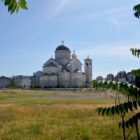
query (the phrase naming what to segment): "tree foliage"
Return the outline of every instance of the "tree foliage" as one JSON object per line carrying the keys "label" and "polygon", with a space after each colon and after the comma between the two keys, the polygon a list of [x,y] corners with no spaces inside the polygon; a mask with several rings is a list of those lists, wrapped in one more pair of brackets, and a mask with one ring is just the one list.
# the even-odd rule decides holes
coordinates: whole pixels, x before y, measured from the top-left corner
{"label": "tree foliage", "polygon": [[138,70],[132,70],[131,72],[134,76],[139,77],[140,77],[140,69],[136,69]]}
{"label": "tree foliage", "polygon": [[[99,115],[108,116],[113,116],[117,115],[121,117],[122,121],[120,122],[119,123],[119,127],[121,127],[124,132],[123,134],[124,136],[124,140],[126,140],[126,136],[125,134],[126,128],[131,128],[136,127],[138,130],[138,122],[140,119],[140,112],[139,112],[135,114],[134,111],[138,110],[140,107],[140,89],[132,85],[126,84],[127,83],[110,82],[100,82],[94,81],[93,85],[97,87],[95,88],[105,89],[103,90],[111,89],[116,92],[116,96],[115,103],[113,106],[109,107],[100,107],[96,109]],[[120,93],[126,96],[128,100],[122,103],[120,102],[119,95]],[[125,119],[127,114],[129,114],[131,113],[134,115],[129,118],[128,116],[128,119]],[[117,100],[118,98],[118,102],[116,102]]]}
{"label": "tree foliage", "polygon": [[9,84],[9,88],[17,88],[18,86],[16,83],[12,82]]}
{"label": "tree foliage", "polygon": [[27,4],[25,0],[17,0],[19,1],[13,0],[3,0],[1,1],[5,4],[4,5],[8,7],[8,13],[9,11],[12,15],[14,12],[18,12],[20,8],[26,10],[27,10]]}
{"label": "tree foliage", "polygon": [[[103,82],[105,83],[100,82],[98,83],[95,79],[93,82],[93,86],[97,88],[107,89],[111,89],[114,91],[116,91],[116,94],[115,105],[111,107],[106,108],[100,107],[95,110],[99,113],[97,114],[101,115],[112,116],[117,115],[121,116],[121,122],[119,122],[119,127],[121,127],[123,131],[123,136],[124,140],[126,140],[126,132],[125,134],[126,128],[134,128],[134,126],[136,131],[137,137],[137,139],[140,140],[139,130],[138,125],[139,120],[140,122],[140,112],[134,113],[134,110],[138,110],[140,107],[140,92],[139,84],[134,85],[136,86],[130,85],[129,85],[125,83],[109,82],[111,83]],[[133,9],[135,11],[134,15],[136,16],[134,17],[140,18],[140,4],[136,5],[135,5]],[[140,56],[140,49],[134,48],[129,49],[131,50],[132,55],[139,58]],[[127,98],[128,96],[128,101],[123,103],[120,103],[120,101],[118,93],[124,94]],[[138,70],[132,70],[131,72],[136,78],[140,78],[140,69],[136,69]],[[127,113],[128,115],[130,111],[131,112],[134,114],[126,120],[125,118]],[[116,104],[117,96],[118,98],[119,104]],[[137,86],[138,86],[138,87],[134,87]]]}
{"label": "tree foliage", "polygon": [[131,48],[130,50],[132,53],[132,55],[139,58],[140,54],[140,49],[135,48]]}
{"label": "tree foliage", "polygon": [[140,18],[140,4],[138,4],[134,6],[133,11],[134,9],[134,14],[136,18]]}
{"label": "tree foliage", "polygon": [[41,88],[40,84],[31,84],[30,88]]}
{"label": "tree foliage", "polygon": [[[123,134],[124,140],[126,140],[126,129],[129,128],[135,128],[137,136],[137,139],[140,140],[139,130],[138,125],[139,120],[140,122],[140,112],[138,112],[138,109],[140,109],[140,88],[137,87],[137,85],[133,85],[125,83],[120,83],[115,81],[113,82],[97,82],[95,79],[93,82],[93,86],[99,89],[105,89],[103,90],[111,89],[116,92],[116,96],[115,103],[113,106],[109,107],[100,107],[96,109],[99,115],[108,116],[113,116],[117,115],[121,117],[121,122],[119,122],[119,127],[121,127],[123,131]],[[139,59],[140,53],[140,49],[138,49],[132,48],[134,49],[130,49],[133,56],[138,57]],[[128,100],[122,103],[120,101],[119,95],[120,93],[126,96]],[[132,70],[132,74],[139,78],[140,76],[140,69],[136,69],[138,70]],[[130,118],[129,115],[131,112],[132,114],[132,116]],[[118,104],[117,102],[118,99]]]}

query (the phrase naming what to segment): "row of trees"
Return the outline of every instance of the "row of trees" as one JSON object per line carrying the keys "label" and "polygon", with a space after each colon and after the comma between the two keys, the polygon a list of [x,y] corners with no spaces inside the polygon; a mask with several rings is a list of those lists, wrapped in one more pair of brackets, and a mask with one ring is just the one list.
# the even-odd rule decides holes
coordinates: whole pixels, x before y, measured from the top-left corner
{"label": "row of trees", "polygon": [[[13,82],[9,84],[8,87],[9,88],[15,89],[19,88],[23,88],[21,86]],[[41,88],[40,84],[31,84],[30,88],[35,88],[33,89],[37,88]]]}

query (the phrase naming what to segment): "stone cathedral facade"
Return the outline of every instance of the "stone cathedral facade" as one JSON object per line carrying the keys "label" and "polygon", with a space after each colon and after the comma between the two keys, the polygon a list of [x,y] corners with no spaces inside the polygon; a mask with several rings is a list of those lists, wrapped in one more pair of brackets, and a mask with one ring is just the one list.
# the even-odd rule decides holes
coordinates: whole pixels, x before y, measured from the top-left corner
{"label": "stone cathedral facade", "polygon": [[48,87],[51,88],[59,87],[62,88],[70,88],[85,87],[89,87],[92,80],[92,60],[89,58],[85,59],[84,68],[84,72],[82,72],[82,64],[75,54],[75,52],[71,53],[70,49],[64,45],[64,42],[62,42],[62,44],[57,47],[55,51],[55,58],[51,58],[46,62],[44,63],[43,68],[43,73],[40,77],[40,84],[42,88]]}

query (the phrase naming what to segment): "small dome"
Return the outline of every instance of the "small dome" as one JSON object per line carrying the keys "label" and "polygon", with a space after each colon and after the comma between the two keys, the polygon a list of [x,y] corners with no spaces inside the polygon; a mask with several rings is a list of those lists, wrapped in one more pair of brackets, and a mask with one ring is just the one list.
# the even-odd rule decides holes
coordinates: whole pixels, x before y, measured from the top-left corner
{"label": "small dome", "polygon": [[62,44],[63,45],[59,45],[56,49],[55,51],[59,51],[63,50],[70,51],[70,49],[64,45]]}

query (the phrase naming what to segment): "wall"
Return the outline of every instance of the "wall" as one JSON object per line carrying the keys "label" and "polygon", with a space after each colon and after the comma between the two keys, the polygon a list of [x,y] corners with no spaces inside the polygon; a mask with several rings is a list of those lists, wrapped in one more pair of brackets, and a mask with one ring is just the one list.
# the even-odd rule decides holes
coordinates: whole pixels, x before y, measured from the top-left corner
{"label": "wall", "polygon": [[44,67],[43,69],[43,73],[52,74],[53,73],[57,74],[57,70],[58,72],[57,67],[52,67],[48,66],[50,67]]}
{"label": "wall", "polygon": [[21,84],[22,88],[30,88],[31,84],[31,79],[27,78],[24,78],[21,80]]}
{"label": "wall", "polygon": [[4,88],[8,87],[10,83],[10,79],[4,78],[0,78],[0,88]]}
{"label": "wall", "polygon": [[83,73],[72,73],[71,76],[72,77],[71,80],[71,84],[73,88],[78,87],[85,87],[86,83],[86,75]]}
{"label": "wall", "polygon": [[62,87],[67,88],[71,86],[70,83],[70,73],[68,72],[60,72],[58,78],[59,76],[58,81],[58,87],[61,87],[64,88]]}
{"label": "wall", "polygon": [[40,83],[43,89],[44,88],[48,88],[52,87],[53,88],[57,87],[57,79],[58,79],[56,75],[47,75],[45,76],[41,76],[40,79]]}

